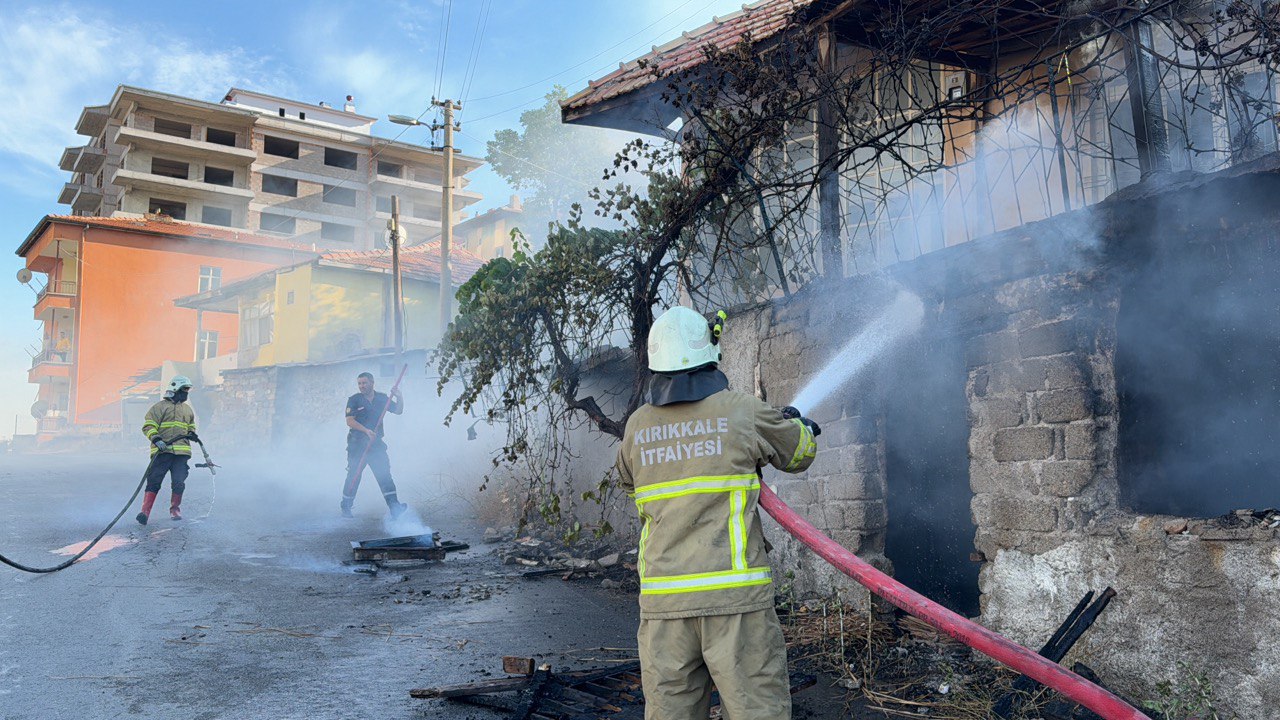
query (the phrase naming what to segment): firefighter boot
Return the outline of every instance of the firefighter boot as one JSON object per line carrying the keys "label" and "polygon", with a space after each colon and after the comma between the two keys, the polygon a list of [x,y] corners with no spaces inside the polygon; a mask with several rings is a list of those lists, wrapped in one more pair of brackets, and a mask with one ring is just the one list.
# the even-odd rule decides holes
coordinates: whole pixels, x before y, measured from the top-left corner
{"label": "firefighter boot", "polygon": [[388,502],[390,515],[392,520],[398,519],[408,508],[407,504],[402,503],[392,498],[389,504]]}
{"label": "firefighter boot", "polygon": [[144,493],[144,499],[142,504],[141,511],[135,518],[138,523],[145,526],[148,521],[149,514],[156,499],[158,493],[150,491]]}
{"label": "firefighter boot", "polygon": [[172,520],[177,521],[182,520],[180,509],[182,494],[178,493],[173,493],[171,497],[170,515]]}

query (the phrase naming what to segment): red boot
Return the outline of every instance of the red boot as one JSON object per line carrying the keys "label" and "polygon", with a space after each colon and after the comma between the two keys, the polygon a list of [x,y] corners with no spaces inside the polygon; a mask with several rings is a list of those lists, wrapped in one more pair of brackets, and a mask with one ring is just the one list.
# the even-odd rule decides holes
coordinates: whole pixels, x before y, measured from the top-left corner
{"label": "red boot", "polygon": [[145,526],[147,524],[150,513],[157,496],[156,492],[147,491],[144,495],[141,511],[135,518],[138,523]]}
{"label": "red boot", "polygon": [[171,520],[183,520],[180,512],[180,506],[182,495],[178,493],[173,493],[171,497],[171,504],[170,508]]}

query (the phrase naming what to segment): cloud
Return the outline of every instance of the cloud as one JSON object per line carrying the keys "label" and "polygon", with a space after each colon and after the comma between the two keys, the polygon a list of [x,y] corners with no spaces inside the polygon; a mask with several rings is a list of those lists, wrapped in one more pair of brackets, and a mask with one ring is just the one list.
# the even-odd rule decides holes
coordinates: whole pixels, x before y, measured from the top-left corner
{"label": "cloud", "polygon": [[215,101],[233,84],[286,94],[292,86],[272,65],[271,59],[236,47],[200,48],[148,24],[117,23],[105,15],[50,4],[18,12],[6,19],[6,30],[0,37],[0,87],[5,87],[6,99],[0,106],[0,151],[16,162],[53,177],[59,175],[56,164],[63,147],[83,142],[73,131],[82,106],[107,102],[116,85],[124,83]]}

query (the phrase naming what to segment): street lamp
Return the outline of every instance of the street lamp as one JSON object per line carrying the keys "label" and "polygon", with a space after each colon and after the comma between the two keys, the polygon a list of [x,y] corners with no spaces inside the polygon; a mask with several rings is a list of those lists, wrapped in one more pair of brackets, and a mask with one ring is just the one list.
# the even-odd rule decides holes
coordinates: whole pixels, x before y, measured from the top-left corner
{"label": "street lamp", "polygon": [[[443,108],[443,125],[430,124],[431,130],[444,129],[443,162],[440,257],[440,329],[443,338],[451,318],[452,286],[449,262],[449,254],[452,240],[453,200],[453,133],[455,126],[452,113],[461,107],[450,100],[438,101],[433,99],[432,104]],[[411,127],[428,125],[415,118],[404,115],[390,114],[387,119],[392,123]]]}

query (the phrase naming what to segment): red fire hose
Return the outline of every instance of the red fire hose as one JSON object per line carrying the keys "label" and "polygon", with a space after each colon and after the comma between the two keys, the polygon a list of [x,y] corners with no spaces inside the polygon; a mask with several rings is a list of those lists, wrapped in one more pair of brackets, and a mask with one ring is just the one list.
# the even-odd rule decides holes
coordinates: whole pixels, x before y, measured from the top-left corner
{"label": "red fire hose", "polygon": [[765,484],[761,483],[760,505],[789,533],[835,567],[880,597],[968,646],[1057,691],[1108,720],[1150,720],[1147,716],[1108,691],[1022,646],[935,603],[876,569],[825,535],[784,503]]}

